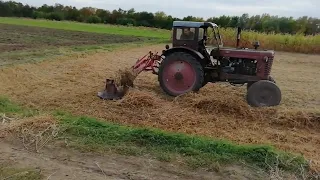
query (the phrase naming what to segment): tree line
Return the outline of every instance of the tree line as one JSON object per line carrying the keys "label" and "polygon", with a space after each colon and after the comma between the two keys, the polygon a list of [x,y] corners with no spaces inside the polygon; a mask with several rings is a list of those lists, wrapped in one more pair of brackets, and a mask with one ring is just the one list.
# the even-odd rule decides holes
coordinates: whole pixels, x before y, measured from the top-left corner
{"label": "tree line", "polygon": [[0,16],[5,17],[22,17],[38,19],[46,19],[59,21],[64,20],[91,23],[99,23],[123,25],[139,26],[152,27],[166,29],[172,29],[172,22],[176,20],[195,21],[208,21],[216,23],[221,27],[228,28],[226,27],[234,28],[239,26],[247,30],[269,33],[283,33],[296,34],[296,33],[308,35],[313,34],[313,35],[320,32],[320,19],[305,16],[295,19],[292,17],[287,17],[271,16],[270,14],[266,14],[251,16],[244,14],[241,16],[227,16],[225,15],[217,17],[212,17],[208,19],[204,19],[200,17],[189,16],[182,18],[173,17],[162,12],[153,13],[144,11],[140,12],[136,12],[133,8],[128,10],[119,9],[111,11],[107,10],[89,7],[78,9],[72,6],[65,6],[60,4],[50,5],[45,4],[40,7],[36,7],[13,1],[5,1],[0,0]]}

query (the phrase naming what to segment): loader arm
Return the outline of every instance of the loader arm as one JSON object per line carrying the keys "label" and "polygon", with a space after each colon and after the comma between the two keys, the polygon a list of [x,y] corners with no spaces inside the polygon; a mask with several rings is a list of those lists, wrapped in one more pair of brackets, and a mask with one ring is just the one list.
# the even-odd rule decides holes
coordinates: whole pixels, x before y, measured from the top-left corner
{"label": "loader arm", "polygon": [[153,74],[158,74],[158,70],[160,62],[161,62],[162,58],[159,54],[158,56],[158,52],[156,53],[155,54],[150,51],[150,52],[138,60],[132,67],[132,69],[135,75],[137,75],[141,73],[143,71],[152,71]]}

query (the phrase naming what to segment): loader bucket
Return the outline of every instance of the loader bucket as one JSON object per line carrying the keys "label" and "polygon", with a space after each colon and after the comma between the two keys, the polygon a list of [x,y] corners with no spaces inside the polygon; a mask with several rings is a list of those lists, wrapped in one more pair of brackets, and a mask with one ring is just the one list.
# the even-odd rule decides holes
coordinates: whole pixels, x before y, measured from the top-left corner
{"label": "loader bucket", "polygon": [[137,75],[144,71],[152,71],[154,75],[155,74],[158,74],[158,70],[161,59],[162,60],[160,55],[154,54],[150,51],[150,52],[140,59],[138,59],[134,65],[128,70],[123,71],[119,71],[119,87],[120,88],[116,87],[114,80],[108,79],[106,79],[106,82],[105,89],[97,94],[97,95],[100,99],[109,100],[118,100],[122,98],[128,91],[130,87],[133,87],[133,82]]}
{"label": "loader bucket", "polygon": [[102,92],[98,92],[97,96],[102,99],[107,100],[112,100],[116,99],[117,100],[121,98],[121,97],[117,88],[114,82],[114,80],[108,79],[106,79],[106,83],[105,88]]}

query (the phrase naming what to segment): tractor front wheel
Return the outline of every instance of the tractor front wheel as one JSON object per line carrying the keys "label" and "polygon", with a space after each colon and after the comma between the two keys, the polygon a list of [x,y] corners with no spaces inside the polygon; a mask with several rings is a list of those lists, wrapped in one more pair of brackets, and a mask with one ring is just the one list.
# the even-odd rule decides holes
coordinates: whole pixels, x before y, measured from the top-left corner
{"label": "tractor front wheel", "polygon": [[164,92],[171,96],[178,96],[186,93],[192,91],[198,91],[202,87],[204,79],[204,72],[202,66],[196,58],[191,55],[187,53],[181,52],[177,52],[171,54],[164,59],[161,64],[159,68],[159,72],[158,79],[160,86]]}
{"label": "tractor front wheel", "polygon": [[279,105],[281,101],[281,92],[279,88],[274,82],[267,80],[261,80],[252,84],[249,88],[247,92],[247,98],[248,104],[255,107],[259,107],[266,106],[266,107],[275,106]]}

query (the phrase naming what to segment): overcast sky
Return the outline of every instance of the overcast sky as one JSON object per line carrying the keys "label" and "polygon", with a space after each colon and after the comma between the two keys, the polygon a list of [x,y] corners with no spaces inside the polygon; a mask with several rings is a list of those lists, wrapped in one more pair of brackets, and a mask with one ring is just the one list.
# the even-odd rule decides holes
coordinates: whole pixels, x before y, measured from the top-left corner
{"label": "overcast sky", "polygon": [[52,5],[56,3],[75,6],[78,8],[91,6],[92,7],[100,8],[110,10],[121,8],[127,10],[133,8],[137,11],[146,11],[150,12],[163,11],[167,14],[172,16],[181,18],[189,15],[206,18],[214,16],[227,15],[241,15],[246,12],[250,15],[260,15],[264,13],[268,13],[272,15],[287,16],[287,17],[291,16],[295,18],[306,15],[308,16],[320,18],[320,0],[264,0],[264,2],[261,0],[62,0],[58,1],[54,0],[15,0],[22,3],[37,6],[44,4]]}

